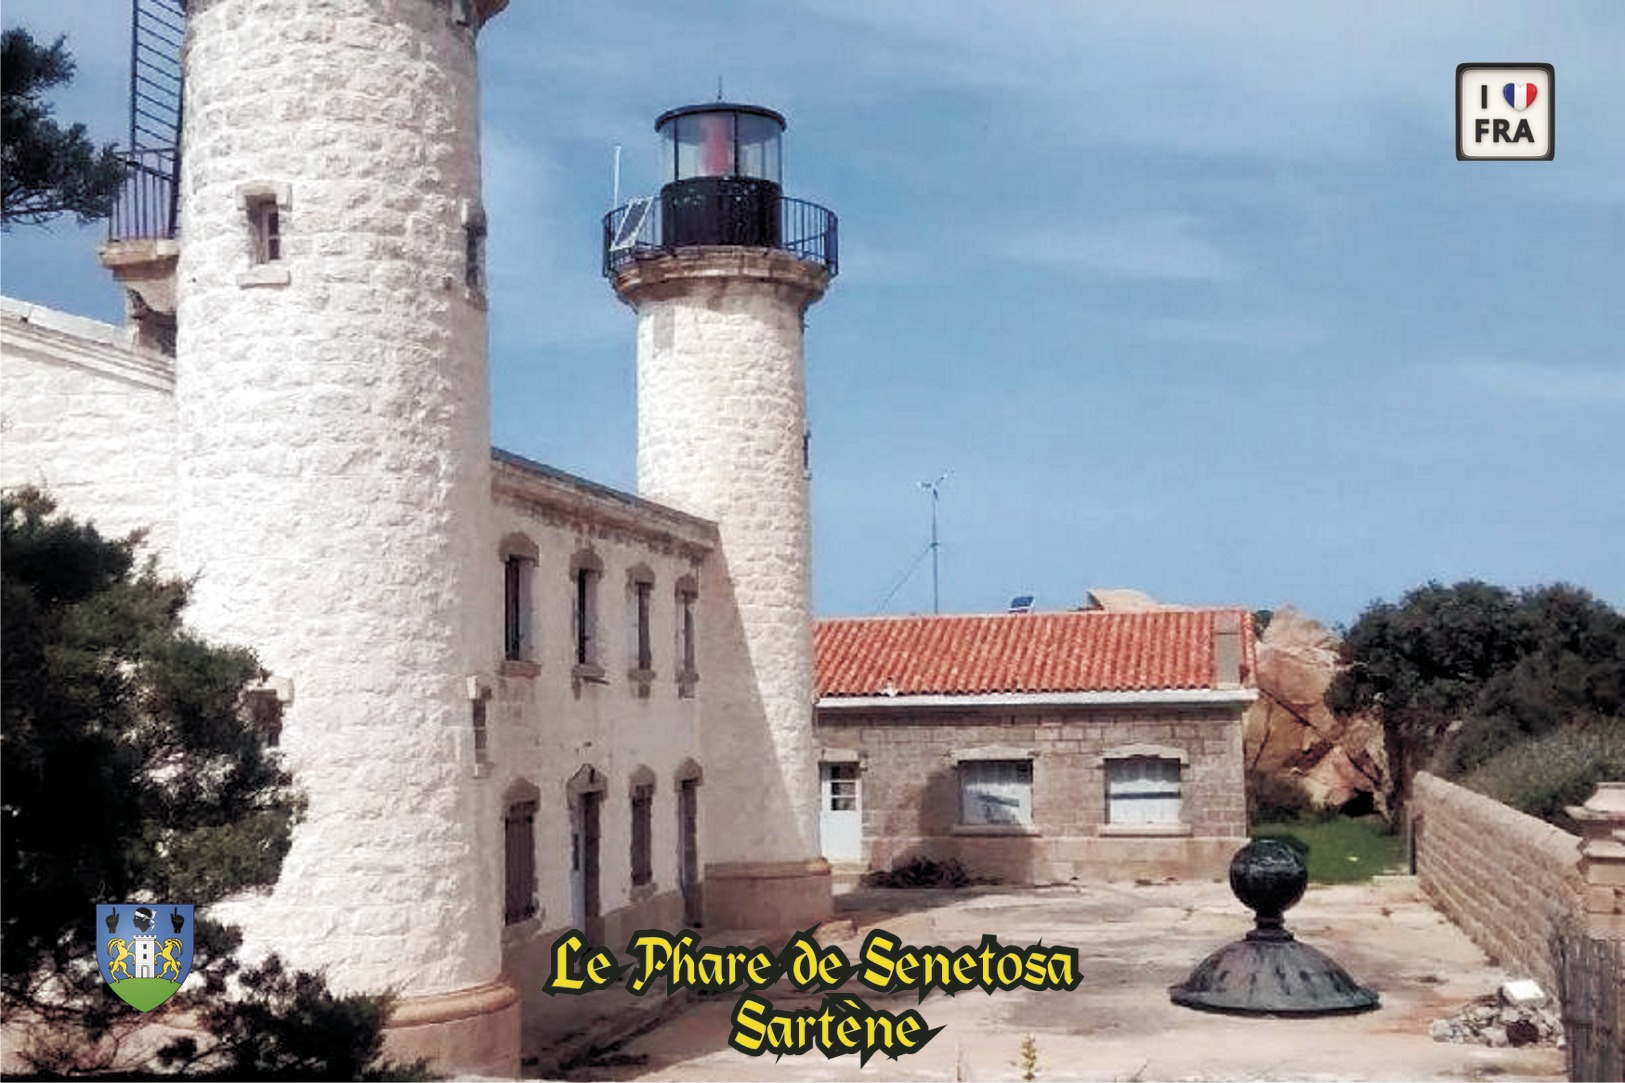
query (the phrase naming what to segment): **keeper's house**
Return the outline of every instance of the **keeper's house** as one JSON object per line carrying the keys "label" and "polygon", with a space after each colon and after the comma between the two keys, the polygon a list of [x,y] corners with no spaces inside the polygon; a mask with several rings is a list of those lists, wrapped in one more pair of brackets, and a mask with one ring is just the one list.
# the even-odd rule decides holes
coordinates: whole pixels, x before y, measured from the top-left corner
{"label": "keeper's house", "polygon": [[1022,884],[1138,878],[1207,878],[1223,876],[1233,852],[1246,841],[1241,715],[1255,696],[1252,615],[1241,609],[1160,609],[1148,612],[1085,611],[825,620],[816,625],[822,838],[825,857],[849,879],[861,871],[894,868],[918,857],[957,860],[973,875]]}

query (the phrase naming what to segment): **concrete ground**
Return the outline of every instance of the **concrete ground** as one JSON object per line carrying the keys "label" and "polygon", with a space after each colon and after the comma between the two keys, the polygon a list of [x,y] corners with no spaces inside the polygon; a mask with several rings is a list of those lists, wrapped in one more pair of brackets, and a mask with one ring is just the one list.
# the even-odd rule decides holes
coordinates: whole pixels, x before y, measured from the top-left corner
{"label": "concrete ground", "polygon": [[[1391,878],[1368,884],[1313,888],[1288,915],[1289,926],[1302,940],[1328,953],[1383,998],[1380,1010],[1359,1015],[1305,1019],[1238,1017],[1197,1012],[1172,1005],[1165,992],[1209,952],[1244,933],[1251,921],[1224,884],[1121,884],[1018,890],[856,892],[839,898],[841,914],[818,933],[821,944],[839,944],[852,960],[868,930],[880,925],[909,944],[960,947],[993,932],[1002,944],[1076,947],[1084,981],[1073,991],[962,992],[951,999],[936,990],[920,1005],[914,993],[885,997],[848,983],[871,1007],[900,1012],[913,1005],[940,1034],[920,1052],[891,1061],[879,1054],[861,1069],[855,1056],[827,1059],[817,1051],[778,1060],[748,1057],[726,1045],[738,993],[668,1005],[659,1026],[569,1066],[567,1078],[629,1080],[983,1080],[1023,1078],[1018,1062],[1024,1036],[1032,1035],[1037,1080],[1287,1080],[1564,1079],[1563,1053],[1553,1048],[1496,1049],[1434,1042],[1428,1025],[1498,987],[1508,977],[1430,906],[1410,878]],[[776,1008],[817,1007],[817,994],[798,994],[784,982],[766,993]],[[616,988],[590,996],[631,999]],[[742,938],[720,937],[710,943],[745,943]]]}

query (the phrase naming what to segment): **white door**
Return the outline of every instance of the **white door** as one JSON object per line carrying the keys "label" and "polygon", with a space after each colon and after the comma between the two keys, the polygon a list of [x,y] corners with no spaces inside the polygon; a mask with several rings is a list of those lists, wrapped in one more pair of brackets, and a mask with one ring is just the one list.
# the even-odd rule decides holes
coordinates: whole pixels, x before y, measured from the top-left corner
{"label": "white door", "polygon": [[858,763],[842,762],[820,764],[821,796],[820,828],[823,854],[830,862],[853,862],[862,860],[862,820],[859,769]]}

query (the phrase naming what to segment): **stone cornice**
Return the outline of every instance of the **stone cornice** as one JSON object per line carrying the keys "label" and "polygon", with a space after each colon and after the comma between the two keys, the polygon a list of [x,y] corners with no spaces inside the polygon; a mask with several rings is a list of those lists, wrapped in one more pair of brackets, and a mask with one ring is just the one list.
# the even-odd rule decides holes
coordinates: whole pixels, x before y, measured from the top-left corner
{"label": "stone cornice", "polygon": [[740,284],[765,285],[779,289],[803,311],[822,297],[831,279],[827,268],[819,263],[803,259],[782,250],[762,247],[696,246],[638,256],[615,277],[612,284],[620,300],[634,307],[645,300],[662,300],[691,292],[697,283],[713,284],[719,291]]}
{"label": "stone cornice", "polygon": [[550,525],[629,541],[679,555],[694,565],[703,562],[719,542],[715,523],[590,481],[498,449],[493,449],[492,497]]}
{"label": "stone cornice", "polygon": [[172,393],[174,388],[174,360],[160,353],[133,345],[125,329],[8,298],[0,298],[0,335],[4,340],[4,353],[27,354],[48,361],[77,367],[139,386]]}

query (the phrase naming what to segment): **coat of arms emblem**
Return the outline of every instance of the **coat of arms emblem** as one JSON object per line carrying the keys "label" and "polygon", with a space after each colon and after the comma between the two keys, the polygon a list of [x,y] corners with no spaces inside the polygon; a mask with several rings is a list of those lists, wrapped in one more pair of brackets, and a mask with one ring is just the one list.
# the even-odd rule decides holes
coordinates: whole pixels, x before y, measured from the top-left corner
{"label": "coat of arms emblem", "polygon": [[139,1011],[149,1011],[166,1002],[178,990],[190,971],[193,957],[194,906],[190,905],[125,903],[97,906],[97,959],[103,978],[115,994]]}

